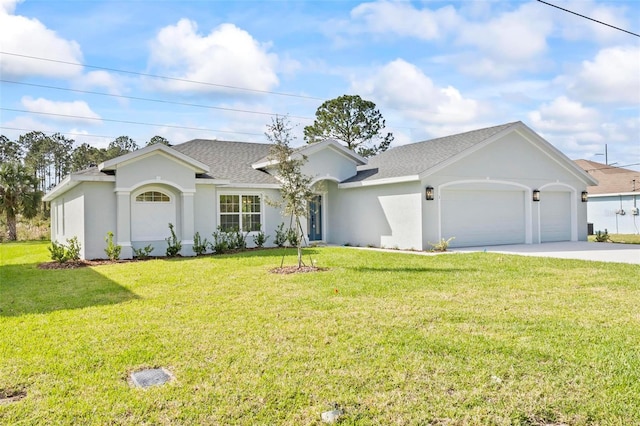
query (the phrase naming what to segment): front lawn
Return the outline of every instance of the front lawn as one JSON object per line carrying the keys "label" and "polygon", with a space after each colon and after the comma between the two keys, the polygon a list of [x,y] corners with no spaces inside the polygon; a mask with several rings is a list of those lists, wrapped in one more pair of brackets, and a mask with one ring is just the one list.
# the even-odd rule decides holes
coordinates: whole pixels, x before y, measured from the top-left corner
{"label": "front lawn", "polygon": [[[47,243],[0,244],[0,424],[195,424],[279,424],[294,425],[321,424],[320,414],[338,404],[345,412],[339,424],[507,425],[617,425],[640,424],[640,266],[633,265],[513,256],[491,253],[445,254],[430,256],[339,248],[314,248],[306,251],[327,271],[277,276],[268,271],[280,265],[280,250],[255,251],[229,256],[156,260],[64,270],[39,270],[36,264],[48,260]],[[152,367],[166,367],[175,377],[171,383],[146,389],[132,388],[127,380],[129,372]],[[23,397],[8,402],[7,395],[20,391]]]}
{"label": "front lawn", "polygon": [[[640,234],[609,234],[610,240],[611,242],[627,244],[640,244]],[[596,235],[590,235],[587,239],[591,242],[595,242]]]}

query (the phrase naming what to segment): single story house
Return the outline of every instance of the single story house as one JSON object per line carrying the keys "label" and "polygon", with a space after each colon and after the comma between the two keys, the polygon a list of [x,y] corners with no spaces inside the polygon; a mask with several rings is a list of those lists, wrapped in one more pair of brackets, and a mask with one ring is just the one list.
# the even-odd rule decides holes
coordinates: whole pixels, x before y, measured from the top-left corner
{"label": "single story house", "polygon": [[632,170],[587,160],[576,160],[577,164],[591,176],[599,181],[598,185],[588,187],[587,221],[592,224],[593,232],[606,230],[610,233],[619,234],[640,234],[640,220],[638,200],[640,196],[640,172]]}
{"label": "single story house", "polygon": [[[582,202],[588,186],[596,185],[597,181],[521,121],[397,147],[368,159],[363,158],[332,139],[299,148],[295,155],[307,157],[302,171],[313,178],[317,194],[305,224],[308,240],[330,243],[421,250],[431,249],[431,244],[454,236],[452,247],[587,240],[587,203]],[[174,224],[185,256],[193,255],[192,246],[195,232],[208,239],[218,227],[237,227],[251,234],[261,229],[273,238],[276,228],[283,222],[288,226],[290,220],[268,201],[279,198],[279,182],[266,144],[196,139],[176,146],[153,145],[105,162],[95,167],[71,174],[44,197],[51,205],[51,239],[61,242],[76,235],[82,245],[82,258],[105,258],[105,236],[112,231],[125,259],[133,256],[133,249],[152,244],[155,255],[163,255],[167,246],[168,222]]]}

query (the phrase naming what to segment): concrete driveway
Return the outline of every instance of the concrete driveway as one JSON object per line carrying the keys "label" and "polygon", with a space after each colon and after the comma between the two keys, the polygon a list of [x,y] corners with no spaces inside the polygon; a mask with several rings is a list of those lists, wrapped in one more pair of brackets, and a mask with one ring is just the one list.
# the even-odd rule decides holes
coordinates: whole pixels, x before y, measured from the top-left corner
{"label": "concrete driveway", "polygon": [[547,257],[584,260],[636,264],[640,264],[640,245],[608,243],[581,242],[562,242],[535,244],[528,244],[495,246],[458,248],[450,249],[451,252],[476,252],[481,251],[529,256]]}

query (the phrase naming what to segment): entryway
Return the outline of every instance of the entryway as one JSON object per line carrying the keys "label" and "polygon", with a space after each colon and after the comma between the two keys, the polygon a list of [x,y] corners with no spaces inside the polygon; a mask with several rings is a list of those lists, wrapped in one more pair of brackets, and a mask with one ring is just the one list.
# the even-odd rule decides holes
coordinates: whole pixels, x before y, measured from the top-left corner
{"label": "entryway", "polygon": [[315,195],[309,202],[309,208],[307,228],[308,232],[308,241],[323,241],[322,216],[322,195]]}

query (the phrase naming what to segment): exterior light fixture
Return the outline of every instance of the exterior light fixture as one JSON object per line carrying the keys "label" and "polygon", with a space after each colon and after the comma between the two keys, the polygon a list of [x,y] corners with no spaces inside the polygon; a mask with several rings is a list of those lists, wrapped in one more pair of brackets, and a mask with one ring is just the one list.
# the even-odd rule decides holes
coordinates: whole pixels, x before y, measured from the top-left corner
{"label": "exterior light fixture", "polygon": [[539,202],[540,200],[540,191],[536,189],[531,193],[533,194],[532,198],[534,202]]}
{"label": "exterior light fixture", "polygon": [[425,196],[426,200],[434,200],[434,188],[430,186],[427,186],[425,189]]}
{"label": "exterior light fixture", "polygon": [[588,192],[586,191],[582,191],[581,196],[581,201],[583,202],[587,202],[588,200]]}

